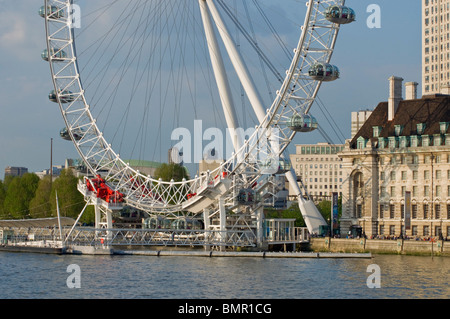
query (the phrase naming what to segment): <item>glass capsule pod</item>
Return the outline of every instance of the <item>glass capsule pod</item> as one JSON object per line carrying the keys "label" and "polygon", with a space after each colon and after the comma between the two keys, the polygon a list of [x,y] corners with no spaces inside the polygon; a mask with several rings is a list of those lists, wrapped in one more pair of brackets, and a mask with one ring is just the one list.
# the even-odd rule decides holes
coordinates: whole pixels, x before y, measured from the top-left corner
{"label": "glass capsule pod", "polygon": [[311,78],[318,81],[322,81],[326,82],[333,81],[339,78],[340,74],[340,73],[339,69],[335,66],[330,64],[324,63],[316,63],[309,69],[308,73]]}
{"label": "glass capsule pod", "polygon": [[[67,55],[65,51],[59,49],[55,49],[53,48],[49,51],[51,51],[51,56],[53,61],[62,61],[67,58]],[[42,59],[46,61],[49,61],[49,53],[47,49],[45,49],[41,54]]]}
{"label": "glass capsule pod", "polygon": [[[55,19],[58,19],[64,17],[64,10],[59,8],[56,6],[52,5],[48,5],[47,8],[47,13],[48,17]],[[39,10],[39,15],[44,18],[45,16],[45,6],[41,6]]]}
{"label": "glass capsule pod", "polygon": [[[74,129],[73,131],[72,129],[72,134],[75,139],[75,140],[80,141],[83,136],[84,133],[82,129]],[[60,135],[62,139],[70,141],[71,140],[70,135],[66,127],[65,127],[60,131]]]}
{"label": "glass capsule pod", "polygon": [[195,219],[182,217],[183,218],[178,218],[172,222],[171,227],[172,229],[181,230],[187,229],[188,230],[198,230],[202,229],[202,224],[199,220]]}
{"label": "glass capsule pod", "polygon": [[329,21],[333,23],[340,24],[346,24],[354,22],[356,18],[356,15],[353,9],[349,8],[350,7],[335,5],[331,5],[333,6],[328,7],[325,12],[325,18]]}
{"label": "glass capsule pod", "polygon": [[316,130],[318,127],[318,123],[316,118],[311,115],[307,114],[294,114],[287,122],[287,127],[296,132],[310,132]]}
{"label": "glass capsule pod", "polygon": [[254,204],[255,200],[255,192],[251,189],[241,189],[238,194],[237,199],[238,203],[241,205],[250,205]]}
{"label": "glass capsule pod", "polygon": [[[68,91],[62,91],[60,94],[60,99],[61,103],[70,103],[74,101],[75,100],[72,94],[72,92]],[[53,102],[58,103],[57,96],[54,89],[49,94],[49,100]]]}
{"label": "glass capsule pod", "polygon": [[266,174],[283,174],[290,170],[291,168],[291,164],[290,160],[287,160],[283,158],[280,157],[275,159],[272,158],[268,159],[261,163],[261,166],[263,170]]}
{"label": "glass capsule pod", "polygon": [[171,221],[161,216],[152,216],[143,220],[143,228],[146,229],[170,229]]}

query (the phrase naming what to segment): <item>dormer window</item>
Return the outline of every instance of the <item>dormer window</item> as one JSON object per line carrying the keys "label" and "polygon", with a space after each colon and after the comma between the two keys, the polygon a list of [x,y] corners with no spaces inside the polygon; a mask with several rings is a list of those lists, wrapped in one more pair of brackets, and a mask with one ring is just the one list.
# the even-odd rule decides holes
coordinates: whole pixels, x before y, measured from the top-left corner
{"label": "dormer window", "polygon": [[364,149],[366,146],[367,141],[366,140],[364,137],[360,136],[357,140],[357,149]]}
{"label": "dormer window", "polygon": [[400,146],[401,148],[405,148],[409,146],[408,144],[409,140],[407,136],[401,136],[400,139]]}
{"label": "dormer window", "polygon": [[405,126],[399,125],[395,125],[394,128],[395,136],[398,136],[396,137],[400,136],[403,130],[403,127]]}
{"label": "dormer window", "polygon": [[428,135],[424,135],[422,138],[422,145],[423,147],[427,147],[432,145],[432,137]]}
{"label": "dormer window", "polygon": [[373,137],[378,138],[380,135],[382,128],[381,126],[374,126],[373,129]]}
{"label": "dormer window", "polygon": [[433,141],[433,145],[436,146],[441,146],[442,142],[441,134],[434,134]]}
{"label": "dormer window", "polygon": [[446,134],[447,132],[448,127],[449,123],[447,122],[440,122],[440,133],[442,134]]}
{"label": "dormer window", "polygon": [[425,123],[421,123],[417,124],[417,131],[418,135],[422,135],[424,133],[426,125]]}
{"label": "dormer window", "polygon": [[385,149],[387,145],[385,144],[387,144],[386,141],[388,139],[381,137],[379,137],[378,140],[378,148],[384,149],[384,147]]}
{"label": "dormer window", "polygon": [[397,148],[398,141],[397,137],[389,137],[389,147],[390,149]]}
{"label": "dormer window", "polygon": [[419,145],[419,137],[417,135],[414,135],[410,136],[410,146],[413,147],[418,147]]}

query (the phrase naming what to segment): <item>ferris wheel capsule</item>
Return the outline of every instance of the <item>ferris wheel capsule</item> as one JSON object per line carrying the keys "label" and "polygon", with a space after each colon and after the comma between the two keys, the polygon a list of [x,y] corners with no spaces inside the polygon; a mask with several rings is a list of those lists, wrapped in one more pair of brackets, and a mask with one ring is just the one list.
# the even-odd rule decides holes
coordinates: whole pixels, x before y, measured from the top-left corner
{"label": "ferris wheel capsule", "polygon": [[354,22],[356,18],[356,15],[353,9],[349,8],[350,7],[335,5],[331,5],[333,6],[328,7],[325,12],[325,18],[329,21],[338,24],[346,24]]}
{"label": "ferris wheel capsule", "polygon": [[287,122],[287,127],[289,127],[292,131],[299,132],[310,132],[316,130],[318,127],[318,123],[316,118],[309,114],[294,114]]}
{"label": "ferris wheel capsule", "polygon": [[326,82],[333,81],[339,78],[340,74],[339,68],[335,66],[327,63],[316,63],[309,69],[308,73],[311,78],[315,80],[322,81]]}
{"label": "ferris wheel capsule", "polygon": [[[75,140],[80,141],[84,133],[84,130],[83,130],[79,128],[77,129],[72,130],[72,134]],[[70,135],[67,128],[65,126],[64,128],[60,130],[60,137],[65,140],[70,141],[71,141]]]}
{"label": "ferris wheel capsule", "polygon": [[[64,11],[56,6],[52,5],[48,5],[47,8],[47,16],[50,18],[58,19],[64,17]],[[44,18],[46,14],[46,10],[45,6],[41,6],[39,10],[39,15]]]}
{"label": "ferris wheel capsule", "polygon": [[[53,61],[63,61],[66,57],[67,59],[67,55],[65,51],[58,49],[51,48],[50,50],[51,52],[51,57]],[[46,61],[49,61],[49,53],[47,49],[45,49],[41,54],[42,59]]]}
{"label": "ferris wheel capsule", "polygon": [[[73,93],[69,91],[65,90],[67,91],[62,91],[60,94],[60,102],[63,103],[70,103],[74,101],[74,97],[72,95]],[[52,90],[49,94],[49,100],[53,102],[58,103],[57,95],[56,94],[55,90]]]}

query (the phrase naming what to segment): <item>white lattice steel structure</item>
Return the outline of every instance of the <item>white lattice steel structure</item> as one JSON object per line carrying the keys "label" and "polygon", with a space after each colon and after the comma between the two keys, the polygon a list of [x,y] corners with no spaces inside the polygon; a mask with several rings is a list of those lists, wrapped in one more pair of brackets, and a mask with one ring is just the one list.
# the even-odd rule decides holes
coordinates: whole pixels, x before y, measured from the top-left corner
{"label": "white lattice steel structure", "polygon": [[[311,202],[305,198],[306,193],[300,189],[283,153],[296,134],[287,123],[296,115],[304,115],[308,113],[314,102],[322,83],[327,77],[312,77],[309,71],[319,64],[326,66],[330,62],[340,27],[344,20],[334,20],[325,14],[334,6],[335,10],[344,8],[345,0],[305,0],[307,9],[298,44],[294,50],[293,59],[271,106],[265,109],[255,86],[222,18],[226,5],[223,0],[197,0],[202,19],[211,59],[228,127],[233,130],[237,128],[232,103],[227,102],[229,95],[222,59],[219,49],[217,32],[220,36],[259,122],[252,136],[246,141],[234,140],[235,153],[218,168],[189,180],[178,182],[161,181],[145,175],[134,169],[115,152],[97,125],[86,96],[78,64],[73,25],[73,0],[45,0],[40,13],[45,19],[47,54],[44,58],[49,62],[54,89],[49,98],[58,103],[68,132],[79,154],[93,175],[101,175],[111,189],[121,192],[124,196],[126,204],[150,213],[167,216],[178,216],[180,211],[203,216],[207,230],[216,229],[224,232],[227,228],[227,218],[237,214],[250,215],[259,230],[255,237],[262,239],[262,203],[242,206],[237,199],[240,189],[250,189],[261,177],[284,173],[298,195],[300,207],[310,232],[317,232],[318,226],[326,223]],[[254,190],[261,198],[271,195],[269,177]],[[83,184],[79,188],[88,200],[95,197]],[[214,226],[214,217],[219,222]]]}

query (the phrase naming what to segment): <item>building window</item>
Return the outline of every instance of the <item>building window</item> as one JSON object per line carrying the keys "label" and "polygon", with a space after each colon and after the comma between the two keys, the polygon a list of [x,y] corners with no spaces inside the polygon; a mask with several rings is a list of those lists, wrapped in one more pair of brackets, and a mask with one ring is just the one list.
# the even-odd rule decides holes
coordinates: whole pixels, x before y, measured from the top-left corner
{"label": "building window", "polygon": [[435,175],[436,173],[436,179],[439,180],[443,177],[442,176],[441,170],[436,170]]}
{"label": "building window", "polygon": [[430,186],[424,186],[424,196],[428,197],[430,192],[429,191]]}
{"label": "building window", "polygon": [[416,226],[412,226],[412,234],[413,236],[417,236],[418,234],[418,227]]}
{"label": "building window", "polygon": [[379,218],[382,219],[384,218],[384,205],[382,204],[380,204],[379,211]]}
{"label": "building window", "polygon": [[421,123],[417,124],[417,131],[418,135],[422,135],[425,129],[426,124],[424,123]]}
{"label": "building window", "polygon": [[435,207],[435,219],[440,219],[441,213],[441,206],[440,204],[436,204]]}
{"label": "building window", "polygon": [[397,136],[397,137],[401,135],[403,128],[403,126],[401,125],[396,125],[394,126],[395,136]]}
{"label": "building window", "polygon": [[440,132],[441,134],[445,134],[447,131],[449,124],[448,122],[440,122]]}
{"label": "building window", "polygon": [[391,181],[396,181],[396,172],[395,171],[391,171],[390,175]]}
{"label": "building window", "polygon": [[396,191],[395,186],[391,186],[390,189],[390,195],[391,197],[395,197],[396,195]]}
{"label": "building window", "polygon": [[434,194],[438,197],[441,197],[441,187],[442,186],[438,185],[436,187],[436,194]]}
{"label": "building window", "polygon": [[418,180],[418,171],[413,171],[413,180]]}
{"label": "building window", "polygon": [[373,137],[377,138],[378,137],[379,137],[381,131],[381,127],[379,126],[374,126],[373,129]]}
{"label": "building window", "polygon": [[395,235],[395,225],[390,225],[389,229],[390,233],[390,235]]}
{"label": "building window", "polygon": [[390,216],[391,219],[394,219],[395,217],[395,205],[391,204],[389,208]]}
{"label": "building window", "polygon": [[416,219],[417,217],[417,205],[415,204],[413,205],[412,206],[412,219]]}
{"label": "building window", "polygon": [[384,225],[380,225],[379,231],[380,235],[384,235]]}
{"label": "building window", "polygon": [[426,219],[428,218],[429,206],[428,204],[423,204],[423,218]]}
{"label": "building window", "polygon": [[402,181],[406,181],[407,179],[407,171],[402,171],[401,174]]}
{"label": "building window", "polygon": [[429,226],[423,226],[423,236],[429,236]]}

